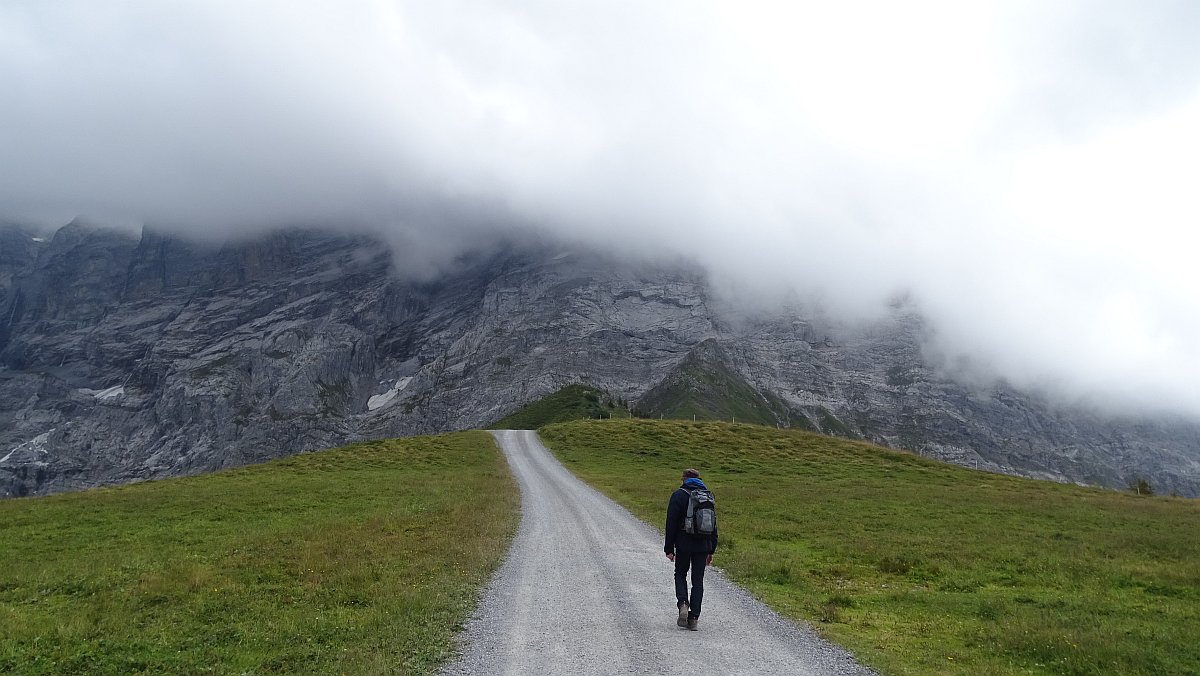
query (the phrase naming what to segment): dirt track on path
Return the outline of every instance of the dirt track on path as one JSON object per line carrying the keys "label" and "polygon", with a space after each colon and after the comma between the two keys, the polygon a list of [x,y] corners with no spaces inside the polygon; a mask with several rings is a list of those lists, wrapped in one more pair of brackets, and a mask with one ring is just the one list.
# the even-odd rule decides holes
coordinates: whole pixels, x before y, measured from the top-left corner
{"label": "dirt track on path", "polygon": [[[704,610],[697,633],[677,628],[673,587],[673,567],[663,555],[661,534],[570,474],[546,449],[533,431],[495,431],[522,492],[522,519],[508,559],[494,577],[463,636],[463,655],[444,671],[448,674],[795,674],[871,674],[842,649],[778,616],[712,568],[706,573]],[[664,485],[664,509],[672,486]]]}

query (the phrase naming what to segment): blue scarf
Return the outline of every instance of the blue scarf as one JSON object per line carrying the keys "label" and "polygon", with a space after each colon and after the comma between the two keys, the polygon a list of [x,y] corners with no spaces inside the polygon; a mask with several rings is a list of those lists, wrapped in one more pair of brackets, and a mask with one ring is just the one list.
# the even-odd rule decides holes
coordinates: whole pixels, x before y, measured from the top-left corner
{"label": "blue scarf", "polygon": [[687,479],[683,482],[683,486],[689,490],[693,490],[697,489],[708,490],[705,484],[698,478],[693,477]]}

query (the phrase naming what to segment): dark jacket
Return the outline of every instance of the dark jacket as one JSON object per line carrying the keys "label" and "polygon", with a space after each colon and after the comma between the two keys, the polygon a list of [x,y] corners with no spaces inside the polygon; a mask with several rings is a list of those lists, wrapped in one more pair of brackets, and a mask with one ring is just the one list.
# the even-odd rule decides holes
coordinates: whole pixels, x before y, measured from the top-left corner
{"label": "dark jacket", "polygon": [[686,533],[683,529],[689,500],[689,491],[682,486],[672,494],[668,505],[665,530],[665,542],[664,551],[668,554],[710,553],[716,552],[718,539],[716,529],[712,536],[699,536]]}

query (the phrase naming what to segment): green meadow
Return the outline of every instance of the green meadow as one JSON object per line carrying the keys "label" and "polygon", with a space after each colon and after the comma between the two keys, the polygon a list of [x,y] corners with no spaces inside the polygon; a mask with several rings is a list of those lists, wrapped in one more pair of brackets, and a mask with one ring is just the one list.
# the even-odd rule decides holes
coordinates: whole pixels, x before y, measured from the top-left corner
{"label": "green meadow", "polygon": [[[554,424],[539,430],[543,439],[568,468],[650,523],[661,526],[666,501],[684,467],[696,466],[716,495],[722,541],[714,563],[780,613],[809,623],[884,674],[1200,674],[1200,501],[1143,496],[979,472],[865,444],[799,431],[720,423],[613,419]],[[719,631],[719,607],[711,605],[708,631]]]}
{"label": "green meadow", "polygon": [[[853,441],[752,425],[611,418],[548,425],[539,432],[568,468],[655,525],[683,467],[696,466],[717,495],[723,541],[715,563],[782,614],[804,620],[884,674],[1200,674],[1200,502],[1063,485],[978,472]],[[519,518],[518,492],[491,438],[481,431],[365,443],[207,475],[46,497],[0,501],[0,673],[429,673],[452,655],[454,635],[505,552]],[[546,402],[526,422],[620,411],[618,404],[589,389]],[[713,606],[708,631],[719,631],[720,608]]]}
{"label": "green meadow", "polygon": [[203,476],[159,481],[47,497],[0,501],[0,672],[24,674],[235,673],[427,673],[451,655],[454,633],[472,609],[481,588],[502,558],[519,519],[519,494],[492,439],[483,431],[365,443]]}

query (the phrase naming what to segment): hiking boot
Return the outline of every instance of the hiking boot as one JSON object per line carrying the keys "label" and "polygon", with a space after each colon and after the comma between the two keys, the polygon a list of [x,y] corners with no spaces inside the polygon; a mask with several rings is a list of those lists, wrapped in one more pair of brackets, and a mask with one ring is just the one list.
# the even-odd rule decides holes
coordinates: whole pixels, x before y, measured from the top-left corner
{"label": "hiking boot", "polygon": [[679,627],[686,627],[689,622],[689,618],[690,608],[688,603],[679,601],[678,606],[679,613],[677,623]]}
{"label": "hiking boot", "polygon": [[698,618],[696,617],[689,616],[686,621],[686,628],[691,631],[698,631]]}

